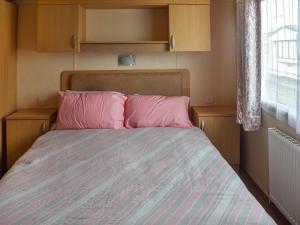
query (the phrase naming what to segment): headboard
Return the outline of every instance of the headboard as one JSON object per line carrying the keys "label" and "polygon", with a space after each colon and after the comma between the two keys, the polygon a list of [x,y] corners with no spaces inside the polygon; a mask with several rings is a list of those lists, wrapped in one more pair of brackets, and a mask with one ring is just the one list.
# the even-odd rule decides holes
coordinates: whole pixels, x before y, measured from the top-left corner
{"label": "headboard", "polygon": [[93,91],[117,91],[126,94],[160,95],[171,96],[190,96],[190,83],[188,70],[178,69],[174,69],[172,70],[105,70],[93,71],[95,70],[87,71],[65,71],[61,73],[61,90]]}

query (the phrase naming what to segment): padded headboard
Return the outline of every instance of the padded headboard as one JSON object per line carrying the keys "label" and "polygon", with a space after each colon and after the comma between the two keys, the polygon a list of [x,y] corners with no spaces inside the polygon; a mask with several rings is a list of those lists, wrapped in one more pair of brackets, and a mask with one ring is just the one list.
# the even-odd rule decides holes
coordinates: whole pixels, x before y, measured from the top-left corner
{"label": "padded headboard", "polygon": [[91,91],[117,91],[126,94],[160,95],[171,96],[190,96],[190,90],[189,71],[181,69],[175,70],[110,70],[88,71],[64,71],[61,75],[61,90]]}

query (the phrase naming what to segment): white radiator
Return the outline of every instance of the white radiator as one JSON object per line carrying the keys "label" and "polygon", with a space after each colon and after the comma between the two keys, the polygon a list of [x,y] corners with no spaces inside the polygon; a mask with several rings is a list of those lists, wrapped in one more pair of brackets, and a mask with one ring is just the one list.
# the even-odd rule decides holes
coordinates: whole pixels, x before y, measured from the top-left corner
{"label": "white radiator", "polygon": [[292,138],[286,134],[279,130],[274,128],[269,128],[268,132],[269,148],[269,173],[270,195],[270,199],[280,210],[292,224],[300,224],[300,142]]}

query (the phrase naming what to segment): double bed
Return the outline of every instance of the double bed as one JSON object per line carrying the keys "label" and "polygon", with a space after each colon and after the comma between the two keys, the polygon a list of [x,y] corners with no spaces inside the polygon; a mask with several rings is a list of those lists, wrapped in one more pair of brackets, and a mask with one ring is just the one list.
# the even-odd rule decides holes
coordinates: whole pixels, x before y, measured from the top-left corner
{"label": "double bed", "polygon": [[[0,181],[0,224],[50,224],[126,224],[130,225],[139,224],[238,224],[276,224],[249,192],[238,176],[223,158],[201,130],[197,128],[190,129],[153,127],[115,130],[107,129],[65,130],[53,130],[40,137],[28,151],[16,163]],[[66,72],[62,74],[61,90],[69,89],[78,91],[95,90],[116,90],[128,94],[185,95],[189,94],[189,79],[188,72],[184,70],[166,70],[150,71],[86,71]]]}

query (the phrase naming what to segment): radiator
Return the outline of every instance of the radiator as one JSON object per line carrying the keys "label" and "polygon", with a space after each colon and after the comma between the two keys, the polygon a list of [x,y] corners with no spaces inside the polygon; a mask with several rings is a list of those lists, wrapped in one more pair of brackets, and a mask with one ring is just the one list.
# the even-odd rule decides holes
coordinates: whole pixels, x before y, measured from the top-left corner
{"label": "radiator", "polygon": [[268,132],[269,150],[269,181],[270,187],[269,199],[273,202],[292,224],[296,224],[300,225],[300,142],[292,138],[286,134],[279,130],[274,128],[269,128]]}

